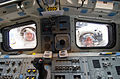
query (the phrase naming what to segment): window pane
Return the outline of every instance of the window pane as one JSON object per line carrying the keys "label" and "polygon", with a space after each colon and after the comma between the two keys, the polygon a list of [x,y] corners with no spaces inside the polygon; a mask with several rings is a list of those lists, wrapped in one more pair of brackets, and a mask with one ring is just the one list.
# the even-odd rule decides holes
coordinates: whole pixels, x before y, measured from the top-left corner
{"label": "window pane", "polygon": [[35,48],[37,44],[36,37],[36,28],[35,24],[30,24],[28,25],[23,26],[15,28],[14,28],[9,31],[9,46],[13,49],[28,49]]}
{"label": "window pane", "polygon": [[96,23],[82,22],[76,22],[76,42],[79,47],[103,47],[107,45],[108,43],[108,26],[107,28],[108,24],[100,24]]}

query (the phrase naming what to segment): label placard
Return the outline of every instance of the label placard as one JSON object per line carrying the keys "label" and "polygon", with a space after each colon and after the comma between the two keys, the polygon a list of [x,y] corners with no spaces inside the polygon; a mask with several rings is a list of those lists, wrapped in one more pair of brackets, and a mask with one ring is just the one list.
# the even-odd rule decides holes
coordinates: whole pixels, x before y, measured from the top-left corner
{"label": "label placard", "polygon": [[50,11],[56,11],[57,9],[57,7],[48,7],[47,10]]}

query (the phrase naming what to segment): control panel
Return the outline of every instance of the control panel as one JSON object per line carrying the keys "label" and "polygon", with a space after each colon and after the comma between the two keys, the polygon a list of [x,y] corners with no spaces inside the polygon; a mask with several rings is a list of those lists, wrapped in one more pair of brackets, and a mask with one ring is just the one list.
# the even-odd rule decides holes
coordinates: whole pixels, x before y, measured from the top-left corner
{"label": "control panel", "polygon": [[[38,79],[42,77],[40,76],[39,78],[40,72],[43,75],[47,74],[47,76],[43,78],[48,79],[120,79],[120,57],[118,56],[70,56],[66,58],[60,58],[56,57],[52,58],[52,61],[48,59],[44,59],[45,64],[43,65],[45,69],[44,70],[42,66],[42,63],[39,63],[39,62],[40,61],[41,62],[41,60],[30,57],[22,58],[8,58],[10,59],[2,58],[0,60],[0,79]],[[38,61],[39,65],[36,64],[36,59],[37,60],[39,60],[39,61]],[[41,68],[42,68],[42,69],[38,69]],[[35,61],[33,61],[34,59]],[[34,66],[33,64],[34,62]],[[41,67],[40,66],[41,64]]]}
{"label": "control panel", "polygon": [[[35,59],[33,58],[11,58],[7,59],[1,58],[0,61],[0,79],[38,79],[39,74],[37,69],[35,68],[31,62]],[[46,65],[45,64],[45,68],[48,68],[45,70],[51,69]],[[49,70],[48,72],[50,72]]]}
{"label": "control panel", "polygon": [[10,58],[12,59],[1,59],[0,62],[0,79],[37,79],[38,76],[37,71],[33,66],[31,63],[31,61],[34,59],[29,58],[28,60],[27,58],[23,59],[22,58],[18,59],[19,58],[16,59],[12,58],[14,59]]}
{"label": "control panel", "polygon": [[119,56],[117,57],[108,57],[110,56],[106,57],[107,56],[103,57],[88,57],[87,61],[88,59],[88,63],[89,71],[91,78],[92,79],[119,79],[120,77],[120,73],[119,75],[120,69],[119,71],[120,63],[119,65],[120,61],[119,62],[120,58]]}
{"label": "control panel", "polygon": [[76,56],[78,57],[74,57],[62,58],[63,59],[59,58],[54,58],[52,62],[52,79],[119,79],[120,77],[120,59],[119,55],[118,57],[100,56],[101,57],[92,56],[86,57]]}
{"label": "control panel", "polygon": [[61,59],[57,58],[53,59],[52,64],[53,62],[52,66],[53,75],[52,73],[52,75],[53,79],[90,79],[89,70],[87,60],[85,57],[71,57],[67,58],[63,58]]}
{"label": "control panel", "polygon": [[43,18],[39,21],[41,21],[41,34],[42,38],[41,36],[42,44],[42,50],[43,52],[47,50],[47,51],[51,51],[49,50],[53,51],[66,50],[70,50],[70,17],[68,16],[56,16],[58,17]]}

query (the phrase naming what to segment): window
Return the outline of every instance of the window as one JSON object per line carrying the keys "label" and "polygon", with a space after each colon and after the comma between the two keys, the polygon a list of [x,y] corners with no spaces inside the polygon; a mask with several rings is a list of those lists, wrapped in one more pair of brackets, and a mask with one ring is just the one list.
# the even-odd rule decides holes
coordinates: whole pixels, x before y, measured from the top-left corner
{"label": "window", "polygon": [[[27,23],[23,23],[11,26],[10,28],[10,26],[6,28],[3,29],[3,31],[4,33],[2,34],[7,34],[2,37],[6,37],[4,39],[3,45],[4,49],[9,51],[10,50],[17,50],[30,49],[34,49],[35,48],[37,44],[36,33],[36,24],[33,22],[25,22]],[[5,39],[6,38],[8,39]],[[7,47],[4,47],[5,46]]]}
{"label": "window", "polygon": [[0,6],[3,5],[15,2],[19,2],[23,0],[0,0]]}
{"label": "window", "polygon": [[88,48],[93,47],[91,48],[96,47],[111,47],[113,44],[115,37],[115,32],[114,34],[115,29],[112,27],[115,27],[111,24],[103,23],[92,22],[82,21],[76,20],[76,25],[75,23],[76,27],[76,43],[78,47],[83,47],[87,48],[90,47]]}

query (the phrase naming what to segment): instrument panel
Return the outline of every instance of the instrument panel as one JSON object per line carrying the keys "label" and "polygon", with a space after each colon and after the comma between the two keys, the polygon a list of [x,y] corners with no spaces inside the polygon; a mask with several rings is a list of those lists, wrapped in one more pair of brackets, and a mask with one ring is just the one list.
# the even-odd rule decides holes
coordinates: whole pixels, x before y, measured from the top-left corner
{"label": "instrument panel", "polygon": [[[48,59],[44,59],[44,67],[47,71],[49,74],[47,75],[47,79],[119,79],[120,77],[120,58],[119,56],[86,56],[70,56],[66,58],[61,58],[55,57],[51,59],[53,60],[48,62]],[[17,58],[11,58],[5,59],[7,58],[1,58],[0,63],[0,78],[3,79],[38,79],[38,74],[39,76],[38,70],[36,70],[36,69],[31,62],[32,61],[34,60],[34,57],[25,57],[19,58],[15,57]]]}
{"label": "instrument panel", "polygon": [[90,57],[81,57],[77,56],[79,57],[71,57],[64,59],[54,59],[53,62],[52,69],[53,67],[52,71],[54,72],[54,78],[52,79],[61,79],[61,77],[63,77],[62,79],[119,79],[120,75],[119,74],[119,64],[116,63],[119,63],[119,57],[109,57],[105,56],[97,57],[92,56]]}
{"label": "instrument panel", "polygon": [[[17,55],[17,56],[2,57],[0,54],[0,79],[40,79],[39,74],[39,72],[43,72],[42,69],[37,70],[34,66],[32,62],[33,62],[35,58],[42,58],[44,61],[44,67],[47,72],[47,76],[46,79],[120,79],[120,57],[118,56],[103,56],[99,55],[99,56],[90,55],[93,51],[99,53],[97,52],[106,51],[115,51],[119,50],[119,31],[118,33],[119,28],[117,24],[119,18],[118,16],[119,12],[118,12],[120,3],[116,1],[113,1],[112,4],[114,3],[113,10],[99,9],[95,8],[97,0],[85,0],[89,3],[87,7],[86,1],[84,5],[82,2],[84,8],[71,6],[72,4],[68,3],[69,0],[64,1],[52,0],[2,0],[0,1],[1,11],[0,16],[0,21],[4,25],[0,28],[6,28],[8,24],[9,25],[14,24],[15,28],[20,24],[27,23],[27,21],[33,20],[36,24],[35,31],[34,33],[30,28],[25,28],[31,32],[28,32],[25,30],[22,32],[24,36],[23,37],[28,45],[30,42],[34,40],[32,37],[38,39],[35,43],[36,46],[35,49],[30,50],[30,49],[24,51],[22,48],[22,53],[29,54],[35,52],[40,53],[38,52],[42,53],[46,51],[52,51],[54,55],[55,53],[61,51],[61,50],[65,50],[69,52],[69,54],[72,54],[67,57],[61,58],[57,55],[50,59],[46,59],[41,56],[39,57],[35,57],[34,55],[28,56],[30,55],[21,56]],[[56,14],[58,9],[60,9],[65,12],[62,14],[64,15],[47,17],[41,14],[44,12],[50,14],[49,12],[52,11],[56,10]],[[88,52],[90,56],[84,55],[86,56],[83,56],[79,55],[83,52]],[[115,26],[109,26],[107,25],[112,22],[116,22]],[[7,36],[5,39],[9,37],[7,31],[7,34],[4,34],[3,37]],[[105,24],[104,28],[101,27],[101,23]],[[75,53],[73,52],[79,52],[79,54],[78,55],[74,55]],[[1,52],[2,50],[4,55],[5,51],[1,47]],[[26,38],[27,35],[30,35],[31,38]],[[18,39],[18,45],[22,44]],[[48,5],[44,4],[44,1],[48,3]],[[95,23],[99,23],[95,26],[94,25]],[[7,46],[2,45],[6,48],[9,46]],[[107,3],[103,1],[104,4],[108,4]],[[17,46],[23,48],[24,44],[23,46]],[[18,48],[17,53],[20,52]],[[8,54],[9,48],[6,53]],[[12,33],[15,33],[14,29]],[[16,41],[15,43],[12,43],[15,45]],[[10,42],[9,39],[8,42]],[[7,44],[6,41],[5,44]],[[26,47],[30,45],[25,46]],[[59,3],[59,8],[58,6]],[[46,11],[44,10],[47,9]],[[8,17],[11,16],[13,17]],[[12,29],[7,29],[10,30]],[[103,34],[106,33],[108,34]],[[14,35],[17,36],[19,35]]]}
{"label": "instrument panel", "polygon": [[16,59],[12,58],[10,59],[1,59],[0,64],[1,65],[0,68],[0,74],[1,72],[0,77],[2,79],[37,79],[38,76],[37,71],[33,66],[31,63],[32,59],[33,58],[27,58],[29,59],[25,58],[26,59],[22,58],[18,58]]}

